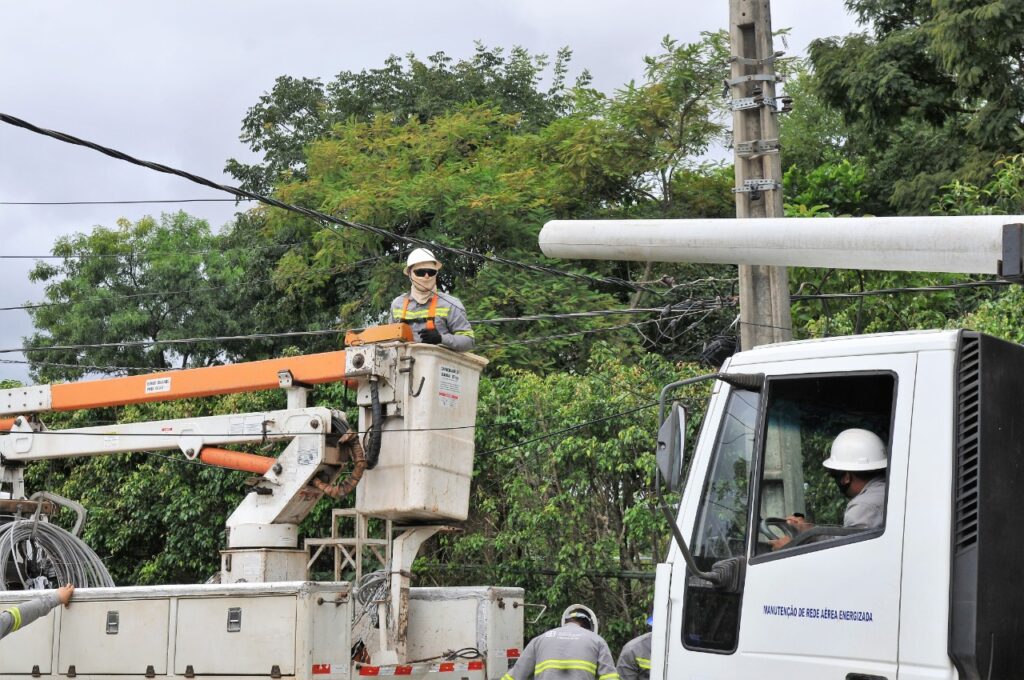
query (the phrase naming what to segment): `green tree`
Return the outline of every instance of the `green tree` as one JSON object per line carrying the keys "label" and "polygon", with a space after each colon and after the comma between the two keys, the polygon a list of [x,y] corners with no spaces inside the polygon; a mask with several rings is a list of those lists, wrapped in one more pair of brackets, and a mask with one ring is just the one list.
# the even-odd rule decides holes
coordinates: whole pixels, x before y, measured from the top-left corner
{"label": "green tree", "polygon": [[906,213],[922,213],[942,186],[956,179],[976,183],[985,182],[992,160],[1020,150],[1021,122],[1024,111],[1024,86],[1018,68],[1021,40],[1016,29],[1024,20],[1024,4],[1016,0],[943,0],[935,2],[884,0],[848,0],[847,5],[872,32],[813,42],[809,49],[823,101],[842,112],[848,125],[857,129],[849,148],[866,159],[893,209]]}
{"label": "green tree", "polygon": [[[638,361],[625,361],[610,345],[598,345],[592,353],[585,374],[561,373],[544,375],[509,369],[483,382],[478,413],[477,448],[470,517],[464,533],[442,540],[436,552],[420,559],[417,574],[446,573],[447,583],[464,582],[467,569],[479,582],[525,586],[528,600],[548,604],[548,614],[528,632],[528,637],[556,624],[560,612],[571,602],[584,601],[601,617],[602,633],[616,649],[640,629],[653,596],[653,583],[636,576],[651,573],[668,546],[669,534],[662,515],[657,511],[653,482],[658,390],[667,382],[699,373],[694,365],[674,366],[651,354]],[[698,427],[708,384],[679,395],[697,411],[691,427]]]}
{"label": "green tree", "polygon": [[[564,113],[572,101],[567,80],[571,55],[569,48],[560,49],[552,63],[546,55],[532,55],[522,47],[515,47],[506,55],[502,48],[488,48],[478,42],[473,57],[456,61],[440,51],[423,60],[410,53],[404,60],[392,54],[381,68],[356,72],[342,71],[325,86],[319,79],[279,76],[270,92],[263,95],[243,118],[241,140],[263,160],[250,165],[231,158],[224,169],[250,190],[267,194],[276,183],[307,178],[304,147],[327,135],[332,126],[353,120],[365,123],[380,115],[391,117],[398,126],[413,120],[422,123],[468,104],[482,104],[520,117],[519,125],[527,129],[539,129]],[[590,76],[585,71],[576,79],[576,86],[587,85]],[[550,66],[550,85],[544,90],[540,86]]]}
{"label": "green tree", "polygon": [[[30,280],[45,283],[45,303],[28,309],[36,331],[27,340],[26,347],[39,348],[53,346],[143,342],[234,334],[248,328],[244,308],[237,304],[239,287],[251,275],[235,257],[244,251],[221,252],[218,236],[212,233],[207,223],[180,212],[156,219],[148,216],[134,223],[121,219],[116,229],[96,228],[91,233],[59,238],[52,251],[63,260],[58,265],[40,261],[30,273]],[[199,342],[174,347],[124,344],[75,349],[29,352],[34,376],[42,380],[78,377],[90,371],[118,371],[120,367],[164,368],[209,365],[233,357],[233,347],[219,342]]]}

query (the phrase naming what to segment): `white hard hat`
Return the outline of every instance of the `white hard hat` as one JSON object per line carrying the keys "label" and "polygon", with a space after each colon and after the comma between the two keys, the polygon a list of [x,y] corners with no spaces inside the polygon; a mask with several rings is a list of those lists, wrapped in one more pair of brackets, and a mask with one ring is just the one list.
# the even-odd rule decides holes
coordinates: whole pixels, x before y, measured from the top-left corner
{"label": "white hard hat", "polygon": [[885,445],[879,437],[868,430],[853,428],[843,431],[836,437],[831,446],[830,457],[822,463],[826,468],[842,471],[869,471],[883,469],[887,466],[887,461]]}
{"label": "white hard hat", "polygon": [[413,266],[426,262],[433,262],[437,264],[437,269],[443,267],[441,263],[430,250],[423,248],[416,248],[408,255],[406,266],[403,273],[407,276]]}
{"label": "white hard hat", "polygon": [[572,604],[564,610],[561,619],[561,624],[564,625],[573,619],[581,619],[587,623],[589,629],[596,634],[598,631],[598,619],[595,613],[590,608],[585,605],[579,604]]}

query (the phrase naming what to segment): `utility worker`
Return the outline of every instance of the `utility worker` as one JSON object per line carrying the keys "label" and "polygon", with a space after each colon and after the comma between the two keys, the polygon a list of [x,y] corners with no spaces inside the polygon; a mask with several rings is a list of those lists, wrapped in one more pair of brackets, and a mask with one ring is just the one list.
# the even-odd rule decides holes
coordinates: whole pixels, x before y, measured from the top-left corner
{"label": "utility worker", "polygon": [[[874,433],[864,429],[853,428],[842,431],[833,441],[829,458],[822,464],[829,470],[841,493],[849,499],[844,513],[843,526],[848,528],[875,529],[883,526],[886,489],[886,476],[887,458],[885,443]],[[800,534],[814,526],[801,515],[791,515],[786,522]],[[771,541],[773,551],[786,546],[792,539],[786,536]]]}
{"label": "utility worker", "polygon": [[[652,633],[648,632],[628,641],[621,651],[616,666],[620,680],[649,680],[651,664]],[[653,625],[653,617],[648,617],[647,622],[648,626]]]}
{"label": "utility worker", "polygon": [[529,642],[518,661],[500,680],[530,680],[534,678],[545,680],[619,680],[608,645],[596,632],[597,623],[592,611],[582,605],[572,605],[563,612],[562,625],[536,637]]}
{"label": "utility worker", "polygon": [[397,297],[391,304],[391,315],[394,321],[407,323],[411,326],[415,342],[440,345],[452,350],[462,352],[472,349],[475,343],[474,334],[467,317],[465,308],[459,299],[437,290],[437,276],[442,266],[432,252],[423,248],[417,248],[408,255],[404,273],[411,281],[411,292]]}
{"label": "utility worker", "polygon": [[0,611],[0,639],[12,633],[42,617],[59,604],[68,605],[74,590],[74,586],[70,584],[53,591],[46,591],[41,596],[10,608]]}

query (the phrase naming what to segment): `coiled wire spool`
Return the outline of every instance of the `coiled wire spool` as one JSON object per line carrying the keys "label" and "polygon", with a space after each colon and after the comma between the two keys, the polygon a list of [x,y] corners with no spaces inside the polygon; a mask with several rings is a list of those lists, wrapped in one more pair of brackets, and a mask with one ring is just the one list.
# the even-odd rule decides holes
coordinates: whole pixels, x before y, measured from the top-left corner
{"label": "coiled wire spool", "polygon": [[[11,522],[0,525],[0,577],[7,574],[10,566],[18,577],[21,587],[27,589],[32,586],[33,581],[22,565],[27,556],[23,552],[23,546],[30,546],[32,551],[31,557],[41,566],[43,571],[51,573],[56,580],[55,587],[70,583],[78,587],[113,587],[114,583],[104,564],[92,549],[77,537],[57,525],[41,521],[37,518],[27,519],[16,518]],[[7,590],[6,578],[0,578],[0,590]]]}

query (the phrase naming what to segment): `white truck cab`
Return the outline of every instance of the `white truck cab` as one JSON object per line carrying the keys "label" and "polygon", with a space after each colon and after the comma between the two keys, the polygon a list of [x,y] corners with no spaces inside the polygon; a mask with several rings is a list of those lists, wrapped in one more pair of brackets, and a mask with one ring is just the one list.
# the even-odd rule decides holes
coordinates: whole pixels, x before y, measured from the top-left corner
{"label": "white truck cab", "polygon": [[[737,354],[722,368],[695,447],[676,519],[685,547],[677,541],[657,572],[652,677],[718,679],[857,680],[1021,677],[1024,592],[1017,580],[1024,551],[1024,537],[1012,521],[1024,483],[1024,369],[1024,347],[968,331],[928,331],[806,341],[763,346]],[[886,446],[884,519],[877,528],[843,527],[845,499],[823,464],[833,439],[848,427],[877,433]],[[786,525],[785,518],[798,513],[815,527],[803,536]],[[730,576],[717,584],[694,573],[693,566],[706,573],[724,568]],[[773,549],[774,540],[787,532],[795,536],[788,546]],[[684,559],[687,546],[692,555],[691,568]]]}

